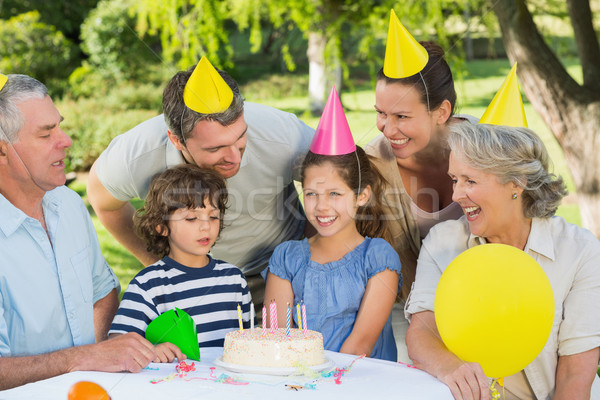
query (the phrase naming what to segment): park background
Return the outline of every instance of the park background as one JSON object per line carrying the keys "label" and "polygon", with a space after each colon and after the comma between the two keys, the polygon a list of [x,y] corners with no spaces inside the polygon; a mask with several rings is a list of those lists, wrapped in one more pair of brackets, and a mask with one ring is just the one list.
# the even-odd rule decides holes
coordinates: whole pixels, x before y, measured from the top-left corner
{"label": "park background", "polygon": [[[68,170],[76,173],[76,179],[69,185],[86,200],[86,174],[95,159],[115,136],[160,113],[163,88],[176,71],[192,66],[205,53],[216,66],[224,68],[239,82],[241,91],[247,101],[263,103],[295,114],[315,129],[319,119],[319,95],[324,98],[328,89],[318,94],[316,106],[313,92],[309,97],[309,74],[308,43],[312,40],[309,20],[315,17],[308,4],[336,4],[345,9],[322,30],[327,39],[322,47],[324,64],[336,67],[324,72],[327,89],[334,83],[340,92],[347,118],[357,144],[364,145],[377,135],[374,91],[375,73],[383,63],[390,8],[394,8],[401,20],[418,39],[438,41],[444,48],[455,77],[458,96],[457,112],[480,117],[510,70],[497,22],[485,0],[460,1],[432,0],[396,2],[382,1],[227,0],[223,1],[206,0],[161,2],[157,0],[54,0],[0,0],[0,72],[29,74],[47,84],[64,121],[61,128],[74,139],[68,155]],[[565,2],[557,0],[531,0],[527,4],[544,39],[575,81],[582,83],[582,70]],[[523,99],[529,127],[541,135],[550,151],[556,174],[563,176],[570,192],[557,213],[574,224],[581,224],[576,190],[561,147],[523,93]],[[120,279],[123,289],[142,267],[101,225],[88,204],[105,257]],[[592,14],[596,16],[600,1],[591,0]],[[188,36],[177,36],[176,32],[186,29],[193,32]],[[327,36],[334,29],[335,35]]]}

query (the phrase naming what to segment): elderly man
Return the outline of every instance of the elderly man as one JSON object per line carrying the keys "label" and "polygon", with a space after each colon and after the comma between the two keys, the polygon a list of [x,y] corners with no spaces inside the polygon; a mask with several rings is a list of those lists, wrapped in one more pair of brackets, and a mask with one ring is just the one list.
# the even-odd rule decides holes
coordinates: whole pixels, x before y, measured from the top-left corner
{"label": "elderly man", "polygon": [[299,179],[294,170],[308,150],[314,131],[293,115],[267,106],[245,102],[239,91],[237,83],[225,72],[216,70],[204,57],[193,70],[178,72],[164,89],[163,102],[164,114],[146,121],[114,139],[91,168],[88,184],[88,197],[100,220],[113,236],[146,266],[157,261],[133,231],[132,217],[135,210],[128,201],[135,198],[145,199],[152,176],[176,164],[191,163],[213,169],[226,178],[230,200],[224,230],[211,252],[214,257],[239,266],[246,276],[255,304],[261,304],[264,291],[264,282],[259,274],[266,266],[274,248],[283,241],[300,238],[304,232],[304,218],[293,183],[294,178]]}
{"label": "elderly man", "polygon": [[153,345],[137,334],[130,334],[109,340],[104,340],[118,304],[119,282],[101,254],[95,231],[85,206],[77,194],[64,186],[65,180],[64,163],[65,151],[73,142],[60,128],[61,117],[42,83],[25,75],[0,75],[0,258],[0,390],[76,370],[121,371],[139,371],[156,358]]}

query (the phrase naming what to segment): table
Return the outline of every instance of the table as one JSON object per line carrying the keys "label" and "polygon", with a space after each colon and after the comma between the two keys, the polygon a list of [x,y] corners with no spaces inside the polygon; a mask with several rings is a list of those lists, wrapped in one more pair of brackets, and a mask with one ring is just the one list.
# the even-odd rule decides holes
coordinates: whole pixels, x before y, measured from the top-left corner
{"label": "table", "polygon": [[336,373],[329,369],[311,376],[290,376],[286,377],[235,373],[214,365],[213,360],[222,355],[222,349],[201,349],[201,362],[186,360],[187,365],[194,363],[195,370],[177,375],[176,370],[177,363],[163,364],[152,363],[140,373],[110,373],[87,371],[74,372],[0,392],[0,399],[39,400],[65,400],[72,384],[84,380],[96,382],[106,389],[113,400],[125,400],[140,399],[149,400],[180,399],[268,399],[272,398],[285,399],[330,399],[341,398],[347,399],[396,398],[406,400],[436,400],[453,399],[448,387],[425,372],[403,364],[327,351],[325,355],[341,370]]}

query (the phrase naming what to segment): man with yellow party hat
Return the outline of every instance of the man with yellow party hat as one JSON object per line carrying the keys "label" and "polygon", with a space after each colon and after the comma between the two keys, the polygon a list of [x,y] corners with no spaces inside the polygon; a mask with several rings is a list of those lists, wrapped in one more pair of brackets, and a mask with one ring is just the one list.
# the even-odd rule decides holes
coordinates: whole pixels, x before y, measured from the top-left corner
{"label": "man with yellow party hat", "polygon": [[504,125],[516,127],[528,127],[525,113],[516,74],[517,63],[515,63],[509,73],[502,85],[494,97],[479,121],[479,123],[483,123],[495,125]]}
{"label": "man with yellow party hat", "polygon": [[114,340],[104,340],[118,304],[119,281],[103,257],[91,219],[80,196],[65,186],[65,154],[72,141],[60,127],[62,117],[48,94],[46,86],[27,75],[0,75],[0,257],[0,275],[2,283],[0,293],[0,390],[78,370],[95,370],[113,372],[125,370],[138,372],[157,357],[152,344],[138,334],[128,334]]}
{"label": "man with yellow party hat", "polygon": [[[301,238],[304,231],[304,218],[293,183],[294,178],[300,178],[292,171],[298,160],[307,151],[314,131],[292,114],[259,104],[245,102],[234,79],[225,72],[217,70],[203,57],[195,68],[177,73],[165,88],[163,98],[163,114],[144,122],[125,133],[116,137],[93,165],[88,184],[88,194],[90,201],[101,221],[114,237],[146,265],[157,261],[133,231],[131,219],[134,211],[128,200],[138,197],[144,200],[152,177],[170,167],[186,162],[213,169],[226,178],[230,197],[229,210],[220,239],[211,250],[213,256],[239,266],[249,279],[251,291],[255,281],[260,287],[262,279],[258,275],[267,264],[274,247],[282,241]],[[254,292],[252,297],[260,300],[261,294]]]}

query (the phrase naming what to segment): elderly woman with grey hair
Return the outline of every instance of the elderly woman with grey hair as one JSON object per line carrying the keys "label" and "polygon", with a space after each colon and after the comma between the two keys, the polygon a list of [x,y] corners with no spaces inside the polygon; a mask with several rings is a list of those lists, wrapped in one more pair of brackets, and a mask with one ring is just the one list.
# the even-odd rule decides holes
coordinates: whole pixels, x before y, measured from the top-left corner
{"label": "elderly woman with grey hair", "polygon": [[504,379],[505,399],[600,399],[600,385],[596,374],[600,353],[600,319],[597,311],[600,300],[600,243],[592,233],[553,215],[566,192],[562,179],[549,172],[550,158],[540,138],[530,129],[478,124],[465,123],[452,126],[448,139],[451,151],[448,172],[454,184],[453,200],[460,204],[465,214],[461,219],[440,223],[434,227],[424,241],[419,256],[415,283],[406,307],[406,316],[412,320],[406,338],[409,355],[415,364],[447,384],[456,399],[490,399],[489,381],[479,364],[461,360],[447,349],[441,339],[435,322],[434,305],[435,290],[442,274],[453,259],[467,249],[485,243],[503,243],[525,251],[539,263],[549,278],[555,296],[555,314],[550,336],[544,348],[534,361],[518,373]]}

